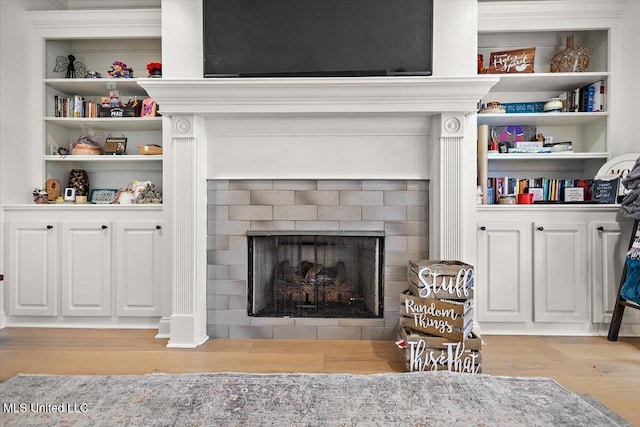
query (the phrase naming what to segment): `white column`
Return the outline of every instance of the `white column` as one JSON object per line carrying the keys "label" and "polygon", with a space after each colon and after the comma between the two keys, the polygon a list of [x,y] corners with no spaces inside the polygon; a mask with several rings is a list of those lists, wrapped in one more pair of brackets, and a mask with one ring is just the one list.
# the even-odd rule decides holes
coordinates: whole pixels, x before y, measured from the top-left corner
{"label": "white column", "polygon": [[173,265],[172,278],[172,312],[170,320],[170,337],[167,347],[194,348],[207,340],[206,329],[206,200],[207,193],[206,174],[206,139],[203,132],[204,127],[202,119],[196,116],[180,116],[174,115],[171,119],[171,146],[166,165],[171,168],[170,183],[173,197],[169,200],[166,208],[171,210],[171,225],[170,229],[172,248],[170,261]]}
{"label": "white column", "polygon": [[434,134],[432,188],[432,194],[430,206],[431,222],[430,233],[430,256],[435,259],[450,260],[457,260],[467,262],[475,262],[475,246],[465,230],[469,228],[469,224],[475,224],[475,199],[471,199],[472,193],[469,189],[475,189],[475,151],[468,148],[473,145],[466,140],[472,140],[473,136],[465,138],[465,125],[467,121],[463,113],[444,113],[435,117],[432,127]]}

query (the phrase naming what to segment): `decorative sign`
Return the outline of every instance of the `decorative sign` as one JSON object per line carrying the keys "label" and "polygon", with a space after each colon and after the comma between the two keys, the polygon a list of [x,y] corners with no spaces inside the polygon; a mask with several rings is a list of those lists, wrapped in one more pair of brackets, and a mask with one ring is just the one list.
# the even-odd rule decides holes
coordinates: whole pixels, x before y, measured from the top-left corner
{"label": "decorative sign", "polygon": [[413,295],[429,298],[460,299],[469,299],[473,298],[473,293],[474,275],[472,266],[458,261],[428,260],[420,260],[418,261],[409,261],[408,277],[409,281],[409,289]]}
{"label": "decorative sign", "polygon": [[506,51],[492,52],[490,58],[489,73],[494,74],[517,73],[533,73],[534,69],[535,47],[528,48]]}
{"label": "decorative sign", "polygon": [[473,284],[473,268],[460,268],[455,278],[451,276],[445,276],[440,274],[437,270],[433,270],[429,267],[422,267],[418,273],[418,279],[421,285],[419,292],[419,296],[423,298],[436,297],[443,297],[472,298],[469,291]]}
{"label": "decorative sign", "polygon": [[90,196],[90,202],[96,204],[112,204],[115,200],[118,190],[114,189],[92,189]]}
{"label": "decorative sign", "polygon": [[605,203],[612,204],[616,203],[618,194],[618,188],[620,184],[620,176],[616,175],[607,175],[603,176],[596,176],[594,180],[592,196],[594,200],[600,203]]}
{"label": "decorative sign", "polygon": [[580,202],[584,201],[584,187],[565,187],[564,192],[564,202]]}
{"label": "decorative sign", "polygon": [[472,318],[472,308],[473,300],[466,300],[465,302],[451,301],[446,301],[433,298],[420,298],[412,295],[404,294],[400,297],[400,315],[399,324],[421,332],[454,340],[462,341],[468,336],[473,325]]}
{"label": "decorative sign", "polygon": [[438,350],[428,349],[424,340],[408,342],[410,350],[409,360],[410,372],[430,370],[443,370],[439,367],[446,366],[446,371],[453,372],[470,373],[477,374],[480,370],[479,355],[477,352],[465,351],[465,346],[464,342],[457,342],[445,343],[446,350]]}

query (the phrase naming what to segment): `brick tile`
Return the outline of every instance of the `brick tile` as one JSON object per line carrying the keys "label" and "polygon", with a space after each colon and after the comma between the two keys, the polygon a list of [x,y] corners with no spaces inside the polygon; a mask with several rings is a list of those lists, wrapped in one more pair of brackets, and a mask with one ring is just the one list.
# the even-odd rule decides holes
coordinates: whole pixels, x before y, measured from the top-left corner
{"label": "brick tile", "polygon": [[388,206],[397,205],[408,206],[406,205],[419,206],[426,206],[428,203],[428,196],[426,192],[420,191],[384,191],[384,205]]}
{"label": "brick tile", "polygon": [[273,211],[274,220],[318,220],[318,211],[317,206],[313,205],[297,205],[295,206],[274,206]]}
{"label": "brick tile", "polygon": [[308,190],[303,191],[295,191],[294,202],[295,205],[339,205],[339,191],[328,191]]}
{"label": "brick tile", "polygon": [[366,180],[362,182],[362,190],[393,190],[400,191],[407,190],[407,181],[403,180]]}
{"label": "brick tile", "polygon": [[360,206],[318,206],[318,220],[347,220],[360,221],[362,218],[362,211],[364,209]]}
{"label": "brick tile", "polygon": [[362,220],[372,220],[395,221],[402,221],[407,219],[407,210],[405,206],[362,206]]}
{"label": "brick tile", "polygon": [[216,190],[218,191],[209,192],[208,197],[208,205],[249,205],[251,192],[247,190]]}
{"label": "brick tile", "polygon": [[315,180],[273,180],[273,186],[274,190],[317,190],[317,184]]}
{"label": "brick tile", "polygon": [[337,327],[331,326],[319,326],[317,329],[318,340],[362,340],[362,327],[343,327],[339,326]]}
{"label": "brick tile", "polygon": [[358,180],[320,180],[317,184],[317,190],[362,190],[362,181]]}
{"label": "brick tile", "polygon": [[273,208],[270,206],[229,206],[229,220],[273,220]]}
{"label": "brick tile", "polygon": [[384,198],[383,195],[384,191],[340,191],[340,205],[383,205]]}
{"label": "brick tile", "polygon": [[317,327],[313,326],[273,326],[273,339],[304,339],[313,340],[318,339]]}
{"label": "brick tile", "polygon": [[283,191],[285,190],[274,190],[272,191],[252,191],[250,200],[252,205],[266,205],[270,206],[285,205],[291,205],[295,204],[295,191],[293,190]]}

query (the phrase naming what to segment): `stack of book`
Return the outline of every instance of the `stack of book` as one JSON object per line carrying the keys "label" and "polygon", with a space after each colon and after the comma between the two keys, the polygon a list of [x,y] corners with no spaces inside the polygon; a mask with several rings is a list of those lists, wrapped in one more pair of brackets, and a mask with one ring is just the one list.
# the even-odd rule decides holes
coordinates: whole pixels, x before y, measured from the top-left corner
{"label": "stack of book", "polygon": [[78,95],[71,96],[73,97],[55,96],[54,99],[54,117],[95,118],[99,116],[100,105],[94,102],[86,100],[82,97]]}
{"label": "stack of book", "polygon": [[[544,177],[532,179],[501,177],[489,177],[487,181],[488,196],[487,204],[494,204],[498,203],[500,195],[516,195],[526,193],[534,193],[533,202],[590,201],[592,197],[593,180],[589,179],[566,179],[546,178]],[[577,197],[577,193],[582,193],[581,197]],[[580,191],[567,189],[580,189]]]}
{"label": "stack of book", "polygon": [[408,275],[409,289],[400,296],[400,302],[397,343],[406,370],[410,372],[444,370],[454,372],[481,373],[480,339],[473,332],[473,295],[474,271],[472,266],[458,261],[421,260],[409,262]]}
{"label": "stack of book", "polygon": [[601,112],[605,111],[605,84],[604,80],[599,80],[589,85],[573,89],[559,94],[559,97],[565,105],[564,112]]}

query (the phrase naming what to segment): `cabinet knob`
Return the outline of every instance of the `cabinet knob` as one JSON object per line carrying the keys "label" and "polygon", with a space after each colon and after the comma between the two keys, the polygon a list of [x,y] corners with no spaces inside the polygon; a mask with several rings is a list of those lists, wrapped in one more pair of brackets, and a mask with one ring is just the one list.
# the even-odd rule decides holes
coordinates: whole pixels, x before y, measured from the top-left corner
{"label": "cabinet knob", "polygon": [[597,230],[601,232],[604,231],[604,227],[600,226],[596,228],[598,229]]}
{"label": "cabinet knob", "polygon": [[155,228],[156,230],[160,230],[162,227],[160,225],[156,225]]}
{"label": "cabinet knob", "polygon": [[106,225],[102,225],[101,228],[103,230],[105,230],[109,227]]}
{"label": "cabinet knob", "polygon": [[45,227],[49,230],[53,229],[53,225],[48,225]]}
{"label": "cabinet knob", "polygon": [[538,229],[536,230],[540,231],[544,231],[544,227],[540,226],[536,228]]}
{"label": "cabinet knob", "polygon": [[486,226],[481,226],[480,229],[482,231],[486,231]]}

